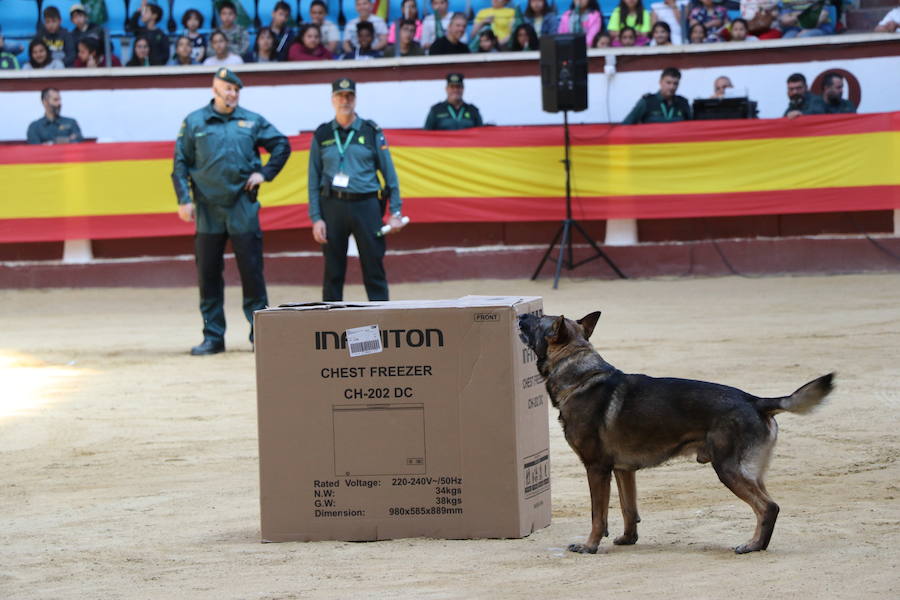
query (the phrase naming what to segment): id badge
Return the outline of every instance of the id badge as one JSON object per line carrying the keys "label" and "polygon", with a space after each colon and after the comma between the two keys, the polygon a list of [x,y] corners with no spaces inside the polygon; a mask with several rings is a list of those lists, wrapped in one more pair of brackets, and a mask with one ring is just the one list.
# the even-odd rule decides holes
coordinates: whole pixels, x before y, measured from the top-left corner
{"label": "id badge", "polygon": [[332,187],[345,188],[349,185],[349,176],[342,172],[338,173],[333,176]]}

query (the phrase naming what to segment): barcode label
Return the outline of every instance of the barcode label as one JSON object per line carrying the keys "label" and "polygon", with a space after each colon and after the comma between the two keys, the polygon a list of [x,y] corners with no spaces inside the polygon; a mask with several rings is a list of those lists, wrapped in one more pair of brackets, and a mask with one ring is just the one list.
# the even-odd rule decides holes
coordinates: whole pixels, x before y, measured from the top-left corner
{"label": "barcode label", "polygon": [[370,325],[346,330],[347,346],[351,357],[361,356],[370,354],[379,353],[383,351],[382,343],[379,329],[377,325]]}

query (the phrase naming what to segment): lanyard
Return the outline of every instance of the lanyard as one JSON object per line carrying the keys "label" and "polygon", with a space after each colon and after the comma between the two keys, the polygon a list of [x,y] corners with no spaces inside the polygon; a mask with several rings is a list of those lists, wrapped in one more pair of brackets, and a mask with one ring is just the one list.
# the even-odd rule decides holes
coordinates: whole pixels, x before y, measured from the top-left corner
{"label": "lanyard", "polygon": [[674,103],[671,108],[667,107],[665,101],[660,102],[660,108],[662,112],[663,116],[666,121],[671,121],[675,113],[675,108]]}
{"label": "lanyard", "polygon": [[342,170],[342,167],[345,153],[355,135],[355,129],[351,129],[344,143],[341,143],[339,133],[339,128],[334,130],[335,145],[340,155],[339,170]]}
{"label": "lanyard", "polygon": [[450,114],[452,118],[456,121],[460,121],[463,115],[465,109],[465,105],[462,105],[459,110],[459,113],[456,113],[453,108],[453,106],[448,103],[447,107]]}

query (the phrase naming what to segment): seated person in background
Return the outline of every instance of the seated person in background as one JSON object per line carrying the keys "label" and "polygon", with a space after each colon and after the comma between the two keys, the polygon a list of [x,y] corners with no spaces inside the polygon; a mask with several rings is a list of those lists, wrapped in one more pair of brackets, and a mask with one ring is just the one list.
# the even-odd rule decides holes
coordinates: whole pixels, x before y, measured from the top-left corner
{"label": "seated person in background", "polygon": [[719,31],[727,25],[728,21],[728,14],[726,8],[720,4],[715,4],[713,0],[700,0],[700,5],[693,8],[690,12],[688,20],[688,24],[692,26],[697,23],[703,24],[707,31],[707,41],[712,42],[723,41]]}
{"label": "seated person in background", "polygon": [[446,93],[447,97],[445,101],[437,103],[431,107],[425,122],[424,129],[429,130],[456,130],[483,126],[482,118],[478,109],[473,104],[468,104],[463,101],[464,83],[464,76],[459,73],[449,73],[447,77]]}
{"label": "seated person in background", "polygon": [[844,78],[840,74],[833,72],[825,73],[823,80],[823,90],[824,112],[827,114],[842,114],[857,113],[857,106],[849,100],[843,98],[844,82]]}
{"label": "seated person in background", "polygon": [[727,89],[733,89],[733,85],[730,79],[726,76],[719,76],[714,81],[714,92],[710,99],[719,99],[727,97],[728,94]]}
{"label": "seated person in background", "polygon": [[43,105],[45,116],[31,123],[27,130],[27,144],[43,144],[47,145],[83,142],[83,138],[77,122],[73,119],[60,116],[61,106],[61,96],[59,90],[51,87],[41,90],[41,101]]}
{"label": "seated person in background", "polygon": [[676,95],[681,76],[680,71],[673,67],[667,67],[661,74],[659,91],[654,94],[645,94],[626,117],[622,124],[661,123],[689,120],[692,118],[690,105],[684,97]]}
{"label": "seated person in background", "polygon": [[477,44],[477,53],[484,53],[499,52],[500,48],[499,40],[491,28],[483,28],[476,38]]}
{"label": "seated person in background", "polygon": [[707,29],[703,24],[698,22],[690,26],[689,31],[689,44],[701,44],[709,41]]}
{"label": "seated person in background", "polygon": [[[207,40],[205,35],[201,34],[199,30],[203,25],[204,21],[203,15],[197,9],[188,9],[182,16],[181,22],[185,29],[181,36],[191,41],[191,58],[194,64],[201,64],[206,55]],[[177,64],[183,64],[180,60]],[[177,52],[177,42],[176,44],[176,54]]]}
{"label": "seated person in background", "polygon": [[586,37],[586,41],[593,40],[597,33],[603,29],[603,18],[596,0],[573,0],[570,8],[562,14],[559,20],[558,33],[583,33]]}
{"label": "seated person in background", "polygon": [[671,29],[669,23],[662,21],[657,21],[653,26],[651,30],[651,40],[649,44],[651,46],[659,46],[672,45]]}
{"label": "seated person in background", "polygon": [[429,48],[429,55],[467,54],[471,52],[469,47],[462,39],[467,25],[467,21],[465,15],[461,13],[454,13],[443,37],[439,37]]}
{"label": "seated person in background", "polygon": [[[295,31],[288,25],[291,15],[291,9],[290,5],[282,0],[279,0],[275,5],[272,11],[272,19],[269,28],[274,38],[274,44],[275,52],[279,61],[283,61],[287,60],[289,50],[295,39]],[[257,36],[257,45],[258,43],[258,34]]]}
{"label": "seated person in background", "polygon": [[29,54],[29,60],[20,67],[24,70],[39,69],[64,69],[65,66],[61,60],[53,58],[51,53],[46,43],[42,39],[35,37],[29,44],[28,52]]}
{"label": "seated person in background", "polygon": [[787,80],[787,93],[789,100],[789,104],[783,116],[793,119],[801,115],[820,114],[825,114],[825,109],[822,98],[813,94],[808,91],[807,84],[805,76],[799,73],[793,73]]}
{"label": "seated person in background", "polygon": [[75,44],[77,53],[77,45],[79,41],[85,37],[92,37],[98,39],[103,39],[103,32],[101,27],[90,23],[85,7],[81,3],[76,3],[69,8],[70,19],[74,26],[71,31],[73,43]]}
{"label": "seated person in background", "polygon": [[397,40],[397,31],[402,21],[409,20],[413,21],[415,28],[413,40],[417,42],[421,39],[422,31],[422,23],[419,19],[418,8],[416,4],[416,0],[403,0],[401,4],[401,16],[390,25],[387,38],[388,44],[395,44]]}
{"label": "seated person in background", "polygon": [[834,33],[834,27],[830,20],[830,16],[825,6],[821,6],[820,10],[815,9],[819,5],[813,0],[782,0],[779,18],[779,26],[782,32],[782,37],[786,38],[803,37],[812,37],[826,35]]}
{"label": "seated person in background", "polygon": [[149,40],[146,36],[140,35],[135,39],[131,56],[125,66],[134,67],[142,67],[151,66],[150,58],[151,48]]}
{"label": "seated person in background", "polygon": [[623,27],[628,26],[633,27],[639,34],[648,35],[653,23],[653,17],[650,12],[645,9],[641,0],[621,0],[618,6],[613,10],[607,28],[614,41],[618,36],[620,31]]}
{"label": "seated person in background", "polygon": [[340,40],[340,32],[336,24],[326,18],[328,12],[327,7],[323,0],[313,0],[310,6],[310,21],[318,26],[320,31],[322,45],[333,55],[337,53]]}
{"label": "seated person in background", "polygon": [[747,21],[742,18],[738,18],[731,22],[731,26],[729,32],[729,41],[735,42],[750,41],[758,41],[758,37],[749,34],[749,26]]}
{"label": "seated person in background", "polygon": [[182,36],[177,39],[175,46],[175,51],[166,66],[187,66],[199,64],[193,56],[194,45],[192,40],[186,36]]}
{"label": "seated person in background", "polygon": [[779,11],[776,0],[740,0],[740,16],[747,21],[749,34],[757,36],[760,39],[776,39],[782,37],[782,32],[777,27]]}
{"label": "seated person in background", "polygon": [[356,0],[355,4],[358,17],[349,21],[344,30],[344,39],[343,43],[344,57],[355,54],[356,49],[360,45],[357,38],[358,30],[357,25],[361,23],[370,23],[375,34],[371,47],[367,52],[379,52],[384,49],[387,44],[388,29],[384,19],[372,13],[373,7],[371,0]]}
{"label": "seated person in background", "polygon": [[508,0],[491,0],[491,7],[479,10],[475,17],[474,23],[472,29],[472,36],[475,37],[488,26],[492,29],[494,36],[499,40],[499,44],[506,44],[509,40],[516,17],[516,9],[507,6]]}
{"label": "seated person in background", "polygon": [[900,7],[896,7],[888,12],[885,16],[874,29],[875,32],[891,33],[900,31]]}
{"label": "seated person in background", "polygon": [[321,34],[319,26],[314,23],[310,23],[302,27],[299,35],[291,46],[288,53],[288,61],[330,60],[334,58],[332,54],[321,42]]}
{"label": "seated person in background", "polygon": [[242,58],[231,51],[227,37],[223,32],[216,30],[210,36],[210,48],[211,52],[208,52],[207,58],[203,61],[202,65],[225,66],[239,64],[244,64]]}
{"label": "seated person in background", "polygon": [[[77,48],[77,57],[72,67],[79,68],[91,68],[106,67],[107,63],[106,56],[104,52],[103,44],[100,39],[94,37],[86,36],[79,40]],[[116,56],[112,55],[109,65],[116,67],[122,66],[120,61]]]}
{"label": "seated person in background", "polygon": [[277,62],[279,58],[276,46],[276,38],[272,30],[267,27],[262,27],[257,34],[253,50],[243,57],[244,63],[258,63]]}
{"label": "seated person in background", "polygon": [[[678,45],[683,44],[682,19],[682,11],[676,0],[664,0],[661,2],[654,2],[650,4],[652,16],[654,23],[665,23],[669,28],[670,43]],[[651,40],[653,37],[653,32],[651,31]]]}
{"label": "seated person in background", "polygon": [[0,27],[0,70],[18,70],[20,66],[16,55],[20,53],[23,49],[20,45],[16,47],[6,45],[2,32],[2,27]]}
{"label": "seated person in background", "polygon": [[417,27],[415,20],[406,19],[399,22],[400,27],[397,41],[386,47],[384,55],[386,57],[423,56],[424,51],[414,38]]}
{"label": "seated person in background", "polygon": [[[448,12],[448,0],[431,0],[432,13],[424,18],[422,22],[422,36],[420,42],[423,48],[427,50],[436,40],[445,36],[452,17],[452,13]],[[465,32],[461,38],[461,42],[467,42],[467,38]]]}
{"label": "seated person in background", "polygon": [[[163,17],[163,9],[157,5],[148,3],[148,0],[142,0],[140,10],[134,13],[127,26],[129,30],[135,32],[136,36],[144,38],[149,45],[148,65],[165,65],[168,61],[170,50],[168,36],[158,27]],[[134,66],[129,59],[127,66]],[[134,44],[137,45],[137,39]]]}
{"label": "seated person in background", "polygon": [[374,49],[373,45],[375,40],[375,27],[373,23],[369,21],[361,21],[356,24],[356,41],[352,49],[349,53],[344,53],[341,57],[342,60],[356,60],[378,58],[382,57],[382,51]]}
{"label": "seated person in background", "polygon": [[36,38],[42,40],[50,52],[52,60],[57,60],[65,66],[71,66],[75,60],[76,48],[70,33],[61,27],[61,18],[59,10],[54,6],[49,6],[43,9],[44,22],[38,27]]}
{"label": "seated person in background", "polygon": [[559,25],[559,20],[554,7],[548,5],[547,0],[528,0],[526,9],[523,16],[524,22],[530,24],[539,36],[544,35],[552,35],[557,33]]}
{"label": "seated person in background", "polygon": [[629,26],[625,26],[620,30],[618,39],[614,40],[612,44],[615,47],[628,47],[643,46],[647,44],[648,42],[647,38],[642,36],[639,37],[635,29]]}
{"label": "seated person in background", "polygon": [[246,29],[237,23],[237,10],[235,4],[229,0],[223,0],[219,5],[218,13],[219,21],[218,31],[222,32],[225,36],[231,53],[241,57],[250,49],[249,35]]}
{"label": "seated person in background", "polygon": [[592,48],[607,48],[612,46],[612,38],[609,33],[605,31],[601,31],[595,36],[591,45]]}
{"label": "seated person in background", "polygon": [[540,49],[538,36],[533,27],[527,23],[521,23],[515,29],[512,34],[506,50],[513,51],[537,51]]}

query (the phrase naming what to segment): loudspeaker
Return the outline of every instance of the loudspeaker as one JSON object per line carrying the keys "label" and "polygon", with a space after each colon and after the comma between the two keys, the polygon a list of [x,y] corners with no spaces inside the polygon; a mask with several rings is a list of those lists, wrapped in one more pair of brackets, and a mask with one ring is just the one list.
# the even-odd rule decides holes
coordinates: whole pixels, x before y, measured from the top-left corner
{"label": "loudspeaker", "polygon": [[588,66],[586,52],[585,34],[559,34],[555,35],[542,36],[540,40],[540,60],[543,110],[547,112],[574,111],[582,111],[588,108],[587,89],[587,80]]}

